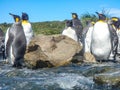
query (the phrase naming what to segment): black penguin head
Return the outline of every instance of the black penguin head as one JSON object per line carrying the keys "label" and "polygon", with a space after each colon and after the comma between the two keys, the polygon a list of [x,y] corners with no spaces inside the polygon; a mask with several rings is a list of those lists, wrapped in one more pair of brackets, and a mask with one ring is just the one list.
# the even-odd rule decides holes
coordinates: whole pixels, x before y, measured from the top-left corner
{"label": "black penguin head", "polygon": [[73,25],[72,24],[72,20],[67,20],[66,23],[67,28],[68,27],[72,27]]}
{"label": "black penguin head", "polygon": [[112,25],[114,25],[117,29],[120,28],[120,19],[117,17],[112,17],[111,19]]}
{"label": "black penguin head", "polygon": [[73,19],[78,18],[78,17],[77,13],[72,13],[72,17]]}
{"label": "black penguin head", "polygon": [[101,14],[97,12],[95,13],[99,16],[99,20],[101,20],[105,21],[106,20],[106,16],[103,14]]}
{"label": "black penguin head", "polygon": [[13,16],[15,22],[19,22],[20,20],[20,16],[12,14],[13,13],[9,13],[9,15]]}
{"label": "black penguin head", "polygon": [[22,11],[22,20],[29,20],[29,17],[27,13],[23,13]]}

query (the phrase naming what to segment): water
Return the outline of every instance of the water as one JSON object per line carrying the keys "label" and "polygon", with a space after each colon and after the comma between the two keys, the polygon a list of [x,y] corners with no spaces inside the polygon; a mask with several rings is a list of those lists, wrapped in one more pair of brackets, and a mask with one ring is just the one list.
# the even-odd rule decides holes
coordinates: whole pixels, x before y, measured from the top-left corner
{"label": "water", "polygon": [[[52,68],[45,68],[34,70],[25,68],[21,69],[17,69],[12,67],[8,64],[0,64],[0,90],[113,90],[112,86],[108,85],[103,85],[101,86],[96,84],[93,80],[93,76],[100,73],[105,72],[104,67],[108,68],[111,70],[114,68],[119,69],[119,65],[115,64],[83,64],[81,65],[73,64],[65,66]],[[114,66],[116,67],[113,67]]]}

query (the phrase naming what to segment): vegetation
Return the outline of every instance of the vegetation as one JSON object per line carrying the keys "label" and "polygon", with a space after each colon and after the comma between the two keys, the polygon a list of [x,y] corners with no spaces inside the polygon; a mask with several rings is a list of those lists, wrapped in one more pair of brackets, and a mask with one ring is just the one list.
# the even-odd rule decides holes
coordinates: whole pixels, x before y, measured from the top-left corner
{"label": "vegetation", "polygon": [[96,22],[98,19],[96,15],[94,14],[86,13],[82,15],[81,18],[82,23],[84,27],[86,26],[86,22],[89,21],[91,21]]}
{"label": "vegetation", "polygon": [[8,28],[9,26],[10,28],[11,24],[3,23],[2,24],[1,22],[0,27],[5,33]]}
{"label": "vegetation", "polygon": [[56,34],[60,34],[63,30],[65,27],[65,21],[50,21],[52,22],[48,21],[50,22],[42,22],[32,23],[32,27],[36,35],[37,34],[43,34],[47,35]]}
{"label": "vegetation", "polygon": [[[63,30],[65,27],[65,21],[48,21],[44,22],[39,22],[31,23],[32,25],[33,30],[35,34],[35,35],[40,34],[50,35],[53,34],[60,34]],[[86,21],[96,21],[97,20],[97,16],[93,14],[87,13],[86,13],[82,15],[81,16],[80,18],[82,23],[85,28],[86,25]],[[10,22],[9,24],[5,23],[1,23],[3,24],[0,24],[0,28],[5,32],[6,32],[7,28],[11,26]]]}
{"label": "vegetation", "polygon": [[[52,22],[48,21],[50,22],[42,22],[30,23],[32,24],[32,28],[35,34],[35,35],[40,34],[50,35],[53,34],[60,34],[63,30],[65,27],[65,21],[50,21]],[[8,28],[12,25],[11,24],[3,23],[1,25],[0,23],[0,27],[5,33],[7,29]]]}

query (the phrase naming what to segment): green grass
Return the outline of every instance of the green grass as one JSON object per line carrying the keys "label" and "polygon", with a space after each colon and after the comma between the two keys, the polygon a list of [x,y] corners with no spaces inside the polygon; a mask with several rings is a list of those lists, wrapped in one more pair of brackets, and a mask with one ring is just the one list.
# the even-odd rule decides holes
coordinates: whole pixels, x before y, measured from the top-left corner
{"label": "green grass", "polygon": [[65,22],[63,21],[59,22],[61,21],[50,21],[52,22],[48,21],[50,22],[42,22],[32,23],[32,27],[35,33],[36,34],[40,34],[49,35],[56,34],[60,34],[65,27]]}
{"label": "green grass", "polygon": [[[47,21],[45,22],[40,22],[30,23],[32,24],[32,28],[34,32],[35,35],[42,34],[46,35],[59,34],[62,32],[65,27],[65,21]],[[82,23],[85,28],[86,25],[86,21],[97,21],[97,19],[96,15],[88,13],[84,13],[86,14],[82,14],[80,18]],[[5,33],[7,29],[7,28],[11,26],[11,24],[9,23],[2,23],[1,25],[0,23],[0,27]]]}
{"label": "green grass", "polygon": [[[63,30],[65,27],[65,21],[48,21],[50,22],[46,21],[48,22],[39,22],[31,23],[33,31],[34,31],[35,35],[40,34],[49,35],[56,34],[60,34]],[[3,24],[0,24],[0,28],[5,32],[6,32],[7,28],[11,26],[10,22],[9,24],[5,23],[1,23]]]}

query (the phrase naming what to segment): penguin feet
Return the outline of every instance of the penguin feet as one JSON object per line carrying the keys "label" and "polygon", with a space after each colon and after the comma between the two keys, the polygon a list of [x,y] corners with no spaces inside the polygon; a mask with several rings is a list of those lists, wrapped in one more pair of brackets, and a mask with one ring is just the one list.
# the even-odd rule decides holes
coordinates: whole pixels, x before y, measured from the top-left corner
{"label": "penguin feet", "polygon": [[19,69],[21,69],[25,67],[26,66],[25,63],[21,62],[15,62],[13,65],[13,67],[15,67]]}

